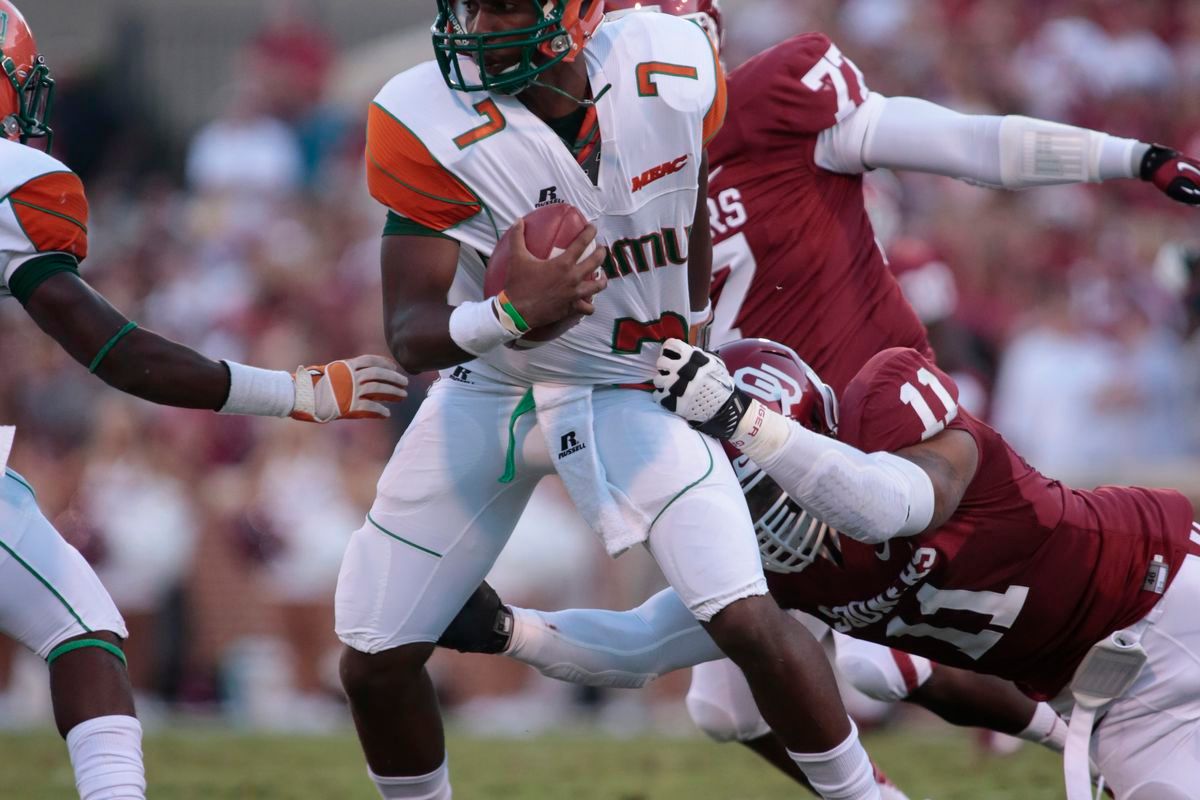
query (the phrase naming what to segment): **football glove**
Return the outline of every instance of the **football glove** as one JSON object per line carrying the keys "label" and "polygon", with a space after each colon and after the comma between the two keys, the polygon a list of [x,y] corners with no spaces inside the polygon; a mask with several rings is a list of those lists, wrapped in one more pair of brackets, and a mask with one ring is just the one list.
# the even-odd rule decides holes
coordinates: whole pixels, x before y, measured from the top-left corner
{"label": "football glove", "polygon": [[668,410],[686,419],[691,427],[715,438],[725,440],[733,436],[750,405],[750,398],[736,387],[724,363],[719,357],[677,339],[669,339],[664,343],[656,365],[658,374],[653,380],[655,400]]}
{"label": "football glove", "polygon": [[1141,161],[1140,178],[1152,183],[1167,196],[1179,202],[1191,205],[1200,205],[1200,160],[1185,156],[1177,151],[1158,145],[1151,145]]}
{"label": "football glove", "polygon": [[321,366],[300,366],[293,375],[295,387],[295,402],[291,417],[306,422],[324,423],[341,418],[348,419],[380,419],[390,417],[390,411],[381,403],[402,401],[406,396],[407,377],[398,372],[394,364],[386,358],[374,355],[363,355],[351,359],[335,361]]}

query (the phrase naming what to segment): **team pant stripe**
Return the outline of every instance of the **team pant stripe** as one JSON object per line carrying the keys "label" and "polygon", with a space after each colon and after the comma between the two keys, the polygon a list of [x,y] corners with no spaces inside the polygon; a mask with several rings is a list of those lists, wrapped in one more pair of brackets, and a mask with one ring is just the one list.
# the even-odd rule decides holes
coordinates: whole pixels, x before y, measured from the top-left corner
{"label": "team pant stripe", "polygon": [[1190,534],[1190,538],[1193,543],[1200,545],[1200,524],[1193,522],[1192,530]]}
{"label": "team pant stripe", "polygon": [[367,518],[370,523],[381,532],[398,541],[422,552],[440,559],[444,555],[433,550],[415,543],[400,536],[383,527],[373,519],[368,512]]}
{"label": "team pant stripe", "polygon": [[92,629],[83,621],[74,609],[52,584],[43,577],[39,572],[23,559],[10,547],[4,542],[0,540],[0,548],[7,552],[14,560],[24,568],[49,590],[54,597],[61,603],[75,620],[86,632],[91,633]]}
{"label": "team pant stripe", "polygon": [[894,649],[890,649],[891,654],[904,682],[906,689],[906,695],[915,691],[920,685],[917,669],[910,655],[901,651]]}

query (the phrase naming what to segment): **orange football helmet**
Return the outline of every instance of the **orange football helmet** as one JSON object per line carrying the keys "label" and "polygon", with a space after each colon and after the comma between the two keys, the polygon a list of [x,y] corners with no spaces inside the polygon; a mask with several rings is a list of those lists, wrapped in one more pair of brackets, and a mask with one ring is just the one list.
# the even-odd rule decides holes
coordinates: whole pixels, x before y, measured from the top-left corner
{"label": "orange football helmet", "polygon": [[47,122],[52,105],[54,83],[44,59],[39,53],[34,37],[22,14],[10,0],[0,0],[0,67],[7,78],[7,86],[0,80],[0,117],[6,138],[24,143],[33,138],[47,138],[47,149],[53,133]]}

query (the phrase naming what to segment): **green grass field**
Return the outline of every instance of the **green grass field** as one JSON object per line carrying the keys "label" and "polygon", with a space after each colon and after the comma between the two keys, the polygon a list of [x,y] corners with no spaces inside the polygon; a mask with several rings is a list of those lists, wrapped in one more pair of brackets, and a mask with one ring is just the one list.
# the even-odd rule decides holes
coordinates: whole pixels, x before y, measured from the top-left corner
{"label": "green grass field", "polygon": [[[698,739],[606,739],[585,733],[526,740],[492,740],[454,737],[449,746],[456,798],[499,800],[772,800],[810,796],[761,766],[756,758],[735,746],[720,746]],[[159,800],[370,800],[377,797],[366,778],[356,743],[351,736],[321,737],[239,736],[225,733],[179,732],[150,735],[145,745],[152,799]],[[923,732],[919,735],[893,733],[869,736],[866,743],[876,759],[913,800],[1059,800],[1062,796],[1059,760],[1042,749],[1027,745],[1016,756],[983,758],[974,751],[969,733]],[[0,735],[0,797],[4,800],[69,800],[76,797],[64,745],[50,734],[20,735]]]}

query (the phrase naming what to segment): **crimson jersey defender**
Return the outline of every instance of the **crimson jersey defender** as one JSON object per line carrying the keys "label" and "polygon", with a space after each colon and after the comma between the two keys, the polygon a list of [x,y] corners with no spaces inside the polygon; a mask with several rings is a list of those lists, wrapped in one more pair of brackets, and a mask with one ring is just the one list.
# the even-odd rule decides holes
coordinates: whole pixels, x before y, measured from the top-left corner
{"label": "crimson jersey defender", "polygon": [[766,337],[790,346],[840,393],[857,370],[875,353],[889,346],[906,346],[930,353],[924,328],[903,296],[878,247],[864,206],[862,176],[837,174],[817,166],[814,156],[818,135],[851,113],[868,95],[861,73],[824,34],[811,33],[794,37],[754,57],[729,75],[729,103],[725,126],[710,144],[709,206],[714,243],[714,346],[742,337]]}
{"label": "crimson jersey defender", "polygon": [[1107,486],[1093,491],[1074,490],[1033,470],[995,431],[958,406],[955,382],[923,356],[911,349],[893,348],[875,355],[847,386],[841,401],[840,439],[865,451],[894,451],[916,444],[946,428],[970,434],[979,448],[978,469],[954,515],[940,529],[873,547],[840,536],[830,557],[818,559],[799,574],[768,573],[771,591],[781,604],[814,614],[840,631],[918,654],[948,665],[994,674],[1013,681],[1038,700],[1052,698],[1067,684],[1084,653],[1099,639],[1140,619],[1157,603],[1189,551],[1200,552],[1200,544],[1190,540],[1194,512],[1190,502],[1176,491]]}

